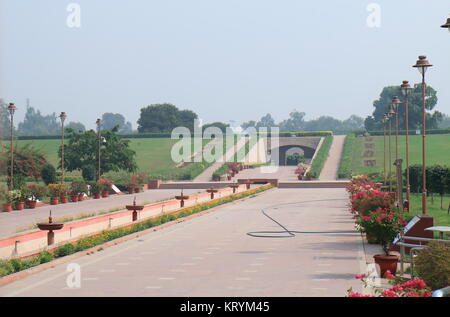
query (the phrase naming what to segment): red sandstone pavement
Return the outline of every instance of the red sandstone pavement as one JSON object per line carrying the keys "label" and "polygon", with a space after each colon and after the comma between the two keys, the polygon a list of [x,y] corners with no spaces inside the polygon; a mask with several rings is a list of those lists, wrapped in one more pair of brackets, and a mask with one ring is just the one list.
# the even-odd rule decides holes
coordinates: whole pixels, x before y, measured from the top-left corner
{"label": "red sandstone pavement", "polygon": [[317,232],[338,230],[345,231],[354,229],[353,220],[347,209],[347,196],[344,189],[274,189],[250,199],[223,207],[213,212],[128,241],[88,256],[79,257],[73,261],[81,266],[81,288],[70,288],[66,282],[71,276],[66,271],[68,264],[64,264],[28,277],[0,288],[0,295],[5,296],[345,296],[346,290],[350,287],[357,291],[361,289],[360,282],[353,276],[359,274],[365,262],[360,233],[302,233],[293,238],[255,238],[246,234],[252,231],[277,231],[281,229],[261,214],[261,209],[280,203],[296,203],[269,209],[268,213],[291,230]]}
{"label": "red sandstone pavement", "polygon": [[[98,213],[102,211],[109,211],[112,209],[124,209],[125,205],[132,204],[136,196],[136,204],[147,204],[171,198],[180,193],[180,190],[166,189],[160,189],[156,190],[150,190],[135,194],[113,195],[107,198],[86,200],[81,202],[62,204],[52,206],[48,205],[32,209],[25,209],[21,211],[4,212],[0,212],[0,238],[12,236],[18,232],[26,229],[49,216],[49,211],[52,210],[52,216],[57,220],[61,217],[76,217],[81,214],[92,213]],[[199,192],[201,190],[193,189],[187,189],[183,191],[187,194]]]}

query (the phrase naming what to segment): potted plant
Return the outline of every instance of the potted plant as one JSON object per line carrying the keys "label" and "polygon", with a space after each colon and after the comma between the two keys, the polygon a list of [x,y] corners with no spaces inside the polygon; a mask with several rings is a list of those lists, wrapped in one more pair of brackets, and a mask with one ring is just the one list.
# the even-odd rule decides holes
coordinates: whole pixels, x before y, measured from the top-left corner
{"label": "potted plant", "polygon": [[26,204],[27,208],[32,209],[36,208],[37,201],[42,199],[46,194],[46,188],[42,186],[34,185],[33,185],[26,186],[30,192],[30,194],[27,200],[26,199]]}
{"label": "potted plant", "polygon": [[14,206],[15,210],[23,210],[25,207],[25,201],[28,200],[31,195],[31,194],[28,188],[27,187],[23,187],[25,188],[20,189],[20,195],[15,201],[15,202]]}
{"label": "potted plant", "polygon": [[148,184],[148,178],[149,180],[148,174],[144,173],[141,173],[136,175],[137,181],[139,184],[141,189],[142,188],[144,184]]}
{"label": "potted plant", "polygon": [[375,239],[381,244],[384,254],[380,254],[374,255],[375,263],[379,265],[380,269],[380,275],[383,277],[388,270],[393,274],[395,274],[399,257],[396,255],[391,255],[389,252],[389,246],[395,238],[403,229],[406,223],[403,219],[403,216],[399,210],[391,210],[387,208],[378,208],[377,210],[370,212],[368,216],[360,215],[356,216],[356,225],[358,230],[367,234],[374,239]]}
{"label": "potted plant", "polygon": [[133,194],[135,192],[135,188],[139,185],[136,183],[136,179],[135,179],[131,177],[127,179],[122,182],[123,186],[126,187],[129,194]]}
{"label": "potted plant", "polygon": [[101,198],[101,194],[103,189],[103,186],[101,184],[97,183],[94,183],[90,185],[90,191],[94,198],[95,199],[99,199]]}
{"label": "potted plant", "polygon": [[101,187],[102,193],[102,197],[106,198],[107,197],[109,196],[109,191],[111,190],[113,182],[112,181],[105,178],[102,178],[97,181],[97,182]]}
{"label": "potted plant", "polygon": [[66,185],[62,184],[61,183],[60,192],[60,196],[59,196],[61,203],[66,203],[68,202],[68,198],[67,196],[69,193],[69,189]]}
{"label": "potted plant", "polygon": [[[86,183],[82,182],[72,182],[71,185],[72,201],[74,201],[74,198],[78,200],[76,201],[82,201],[84,197],[84,192],[85,194],[88,190]],[[76,194],[77,198],[74,197]]]}
{"label": "potted plant", "polygon": [[6,193],[5,196],[6,203],[4,204],[3,205],[3,211],[8,212],[12,211],[12,205],[16,200],[20,198],[21,195],[20,190],[11,190]]}
{"label": "potted plant", "polygon": [[50,197],[50,204],[53,205],[57,205],[59,201],[59,197],[61,196],[62,189],[62,185],[60,184],[49,184],[48,187],[48,189]]}
{"label": "potted plant", "polygon": [[2,210],[5,211],[11,211],[12,209],[11,203],[7,201],[7,195],[8,191],[6,186],[4,186],[0,185],[0,201],[4,202],[3,203],[2,206]]}

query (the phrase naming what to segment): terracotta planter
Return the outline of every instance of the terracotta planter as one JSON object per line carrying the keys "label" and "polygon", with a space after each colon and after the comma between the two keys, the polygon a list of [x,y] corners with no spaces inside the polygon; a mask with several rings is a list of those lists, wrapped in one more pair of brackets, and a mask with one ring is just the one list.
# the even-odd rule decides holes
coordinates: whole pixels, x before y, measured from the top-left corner
{"label": "terracotta planter", "polygon": [[395,274],[397,269],[397,264],[399,260],[399,256],[395,255],[388,255],[381,254],[383,255],[375,255],[373,256],[376,264],[378,264],[380,268],[380,277],[384,277],[387,270],[388,270],[393,274]]}
{"label": "terracotta planter", "polygon": [[227,175],[227,180],[231,180],[232,176],[231,178],[231,175]]}
{"label": "terracotta planter", "polygon": [[60,202],[64,204],[67,203],[68,203],[68,197],[66,196],[61,196],[60,198]]}
{"label": "terracotta planter", "polygon": [[78,202],[78,195],[72,195],[71,198],[72,202]]}
{"label": "terracotta planter", "polygon": [[135,188],[135,193],[140,193],[140,191],[141,191],[139,187],[137,188]]}
{"label": "terracotta planter", "polygon": [[135,191],[135,189],[133,188],[128,188],[128,192],[129,194],[133,194]]}
{"label": "terracotta planter", "polygon": [[12,204],[10,203],[4,203],[6,204],[2,204],[2,208],[3,212],[11,212],[12,210]]}
{"label": "terracotta planter", "polygon": [[78,194],[78,201],[83,201],[84,199],[84,194]]}
{"label": "terracotta planter", "polygon": [[27,199],[26,204],[29,209],[35,209],[36,207],[37,201],[33,200],[28,200]]}
{"label": "terracotta planter", "polygon": [[52,197],[50,200],[50,204],[53,205],[57,205],[59,201],[57,197]]}
{"label": "terracotta planter", "polygon": [[101,193],[95,193],[94,195],[94,199],[100,199],[101,197]]}
{"label": "terracotta planter", "polygon": [[23,202],[15,202],[14,207],[15,210],[23,210],[25,206],[25,203]]}
{"label": "terracotta planter", "polygon": [[101,196],[104,198],[107,198],[109,196],[109,192],[107,191],[103,191],[105,192],[102,192]]}

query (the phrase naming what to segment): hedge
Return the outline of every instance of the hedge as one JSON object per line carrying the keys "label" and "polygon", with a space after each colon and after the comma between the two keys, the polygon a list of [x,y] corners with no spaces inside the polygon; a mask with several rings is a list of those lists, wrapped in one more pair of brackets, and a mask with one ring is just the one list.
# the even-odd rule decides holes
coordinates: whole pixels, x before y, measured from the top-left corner
{"label": "hedge", "polygon": [[356,138],[355,134],[351,133],[346,136],[340,161],[338,172],[338,177],[339,179],[344,178],[350,178],[352,175],[352,169],[351,171],[352,164],[354,145]]}
{"label": "hedge", "polygon": [[318,178],[328,157],[329,152],[333,139],[333,135],[329,135],[325,137],[323,142],[312,163],[311,169],[307,172],[306,176],[309,176],[314,178]]}

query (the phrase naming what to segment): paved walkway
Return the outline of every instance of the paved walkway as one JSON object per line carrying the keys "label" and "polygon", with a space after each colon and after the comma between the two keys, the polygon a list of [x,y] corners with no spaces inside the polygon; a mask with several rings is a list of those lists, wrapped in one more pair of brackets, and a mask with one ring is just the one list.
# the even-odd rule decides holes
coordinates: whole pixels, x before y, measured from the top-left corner
{"label": "paved walkway", "polygon": [[[212,179],[213,173],[218,169],[225,163],[223,162],[216,162],[206,169],[193,180],[195,182],[204,182],[211,181]],[[235,153],[235,148],[239,152],[240,148],[245,144],[245,138],[241,138],[236,142],[236,146],[233,146],[225,153],[224,158],[225,156],[225,160],[227,163],[230,159]]]}
{"label": "paved walkway", "polygon": [[[347,195],[344,189],[273,189],[256,197],[223,207],[213,212],[140,237],[90,255],[78,258],[72,262],[81,265],[81,287],[76,289],[67,287],[67,264],[57,266],[0,288],[0,295],[5,296],[182,296],[190,297],[201,296],[345,296],[348,287],[360,292],[361,282],[354,278],[365,264],[364,255],[361,251],[361,237],[359,233],[342,233],[325,231],[354,231],[353,219],[347,208]],[[270,215],[292,230],[314,232],[299,234],[293,238],[261,238],[251,237],[246,233],[256,231],[279,231],[279,227],[262,215],[261,210],[275,204],[304,202],[267,210]]]}
{"label": "paved walkway", "polygon": [[[107,198],[86,200],[81,202],[62,204],[52,206],[48,205],[32,209],[25,209],[21,211],[4,212],[0,212],[0,238],[8,237],[14,235],[19,231],[23,231],[27,229],[31,229],[31,226],[48,217],[51,209],[52,215],[58,222],[58,218],[65,217],[77,217],[83,214],[87,214],[123,209],[125,205],[132,204],[135,197],[137,204],[146,204],[172,198],[181,192],[177,189],[159,189],[157,190],[149,190],[135,194],[113,195]],[[199,192],[201,190],[189,189],[183,191],[188,194]]]}
{"label": "paved walkway", "polygon": [[333,141],[329,153],[328,159],[327,159],[319,177],[319,180],[337,180],[339,166],[344,144],[345,136],[335,135],[333,137]]}
{"label": "paved walkway", "polygon": [[246,169],[240,172],[231,179],[235,180],[237,179],[258,178],[266,178],[277,179],[280,181],[298,181],[297,175],[295,173],[296,166],[266,166],[262,167],[259,167],[251,169]]}

